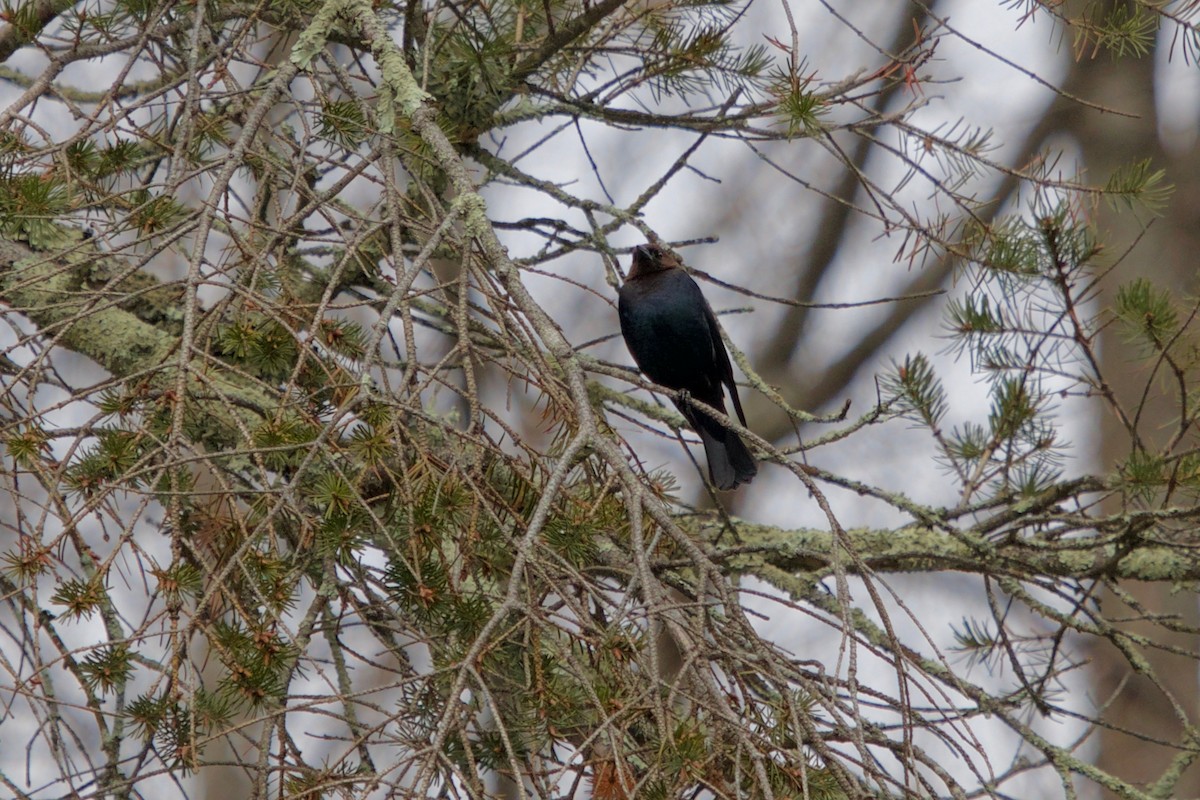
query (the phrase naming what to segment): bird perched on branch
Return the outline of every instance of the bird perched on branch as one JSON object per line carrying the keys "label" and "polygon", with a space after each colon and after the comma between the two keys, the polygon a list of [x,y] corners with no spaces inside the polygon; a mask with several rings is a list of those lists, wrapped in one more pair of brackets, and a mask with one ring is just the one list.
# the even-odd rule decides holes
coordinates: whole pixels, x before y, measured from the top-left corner
{"label": "bird perched on branch", "polygon": [[755,461],[738,435],[691,401],[695,400],[725,414],[723,386],[728,388],[736,413],[743,426],[747,424],[734,381],[731,363],[720,334],[716,317],[694,280],[684,270],[675,255],[652,243],[634,248],[631,268],[619,293],[618,307],[622,334],[632,356],[644,375],[656,383],[681,393],[673,402],[704,443],[712,483],[724,491],[748,482],[758,473]]}

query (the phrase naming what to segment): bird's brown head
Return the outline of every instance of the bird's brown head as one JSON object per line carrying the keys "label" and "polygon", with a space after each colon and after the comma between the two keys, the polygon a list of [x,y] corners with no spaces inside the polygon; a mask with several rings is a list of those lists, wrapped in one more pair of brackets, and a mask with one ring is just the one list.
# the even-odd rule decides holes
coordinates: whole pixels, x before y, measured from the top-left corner
{"label": "bird's brown head", "polygon": [[627,280],[663,271],[680,267],[680,262],[671,252],[654,243],[648,243],[634,248],[631,268],[626,278]]}

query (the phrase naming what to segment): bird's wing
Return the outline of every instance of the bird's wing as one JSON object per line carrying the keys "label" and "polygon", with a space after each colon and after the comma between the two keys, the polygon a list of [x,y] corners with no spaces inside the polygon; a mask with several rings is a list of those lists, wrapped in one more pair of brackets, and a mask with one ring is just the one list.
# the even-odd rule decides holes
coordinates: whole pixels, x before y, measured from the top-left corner
{"label": "bird's wing", "polygon": [[712,343],[715,360],[719,373],[720,380],[728,389],[737,415],[743,426],[748,426],[740,401],[733,375],[732,365],[727,350],[721,337],[720,328],[716,316],[705,298],[704,308]]}

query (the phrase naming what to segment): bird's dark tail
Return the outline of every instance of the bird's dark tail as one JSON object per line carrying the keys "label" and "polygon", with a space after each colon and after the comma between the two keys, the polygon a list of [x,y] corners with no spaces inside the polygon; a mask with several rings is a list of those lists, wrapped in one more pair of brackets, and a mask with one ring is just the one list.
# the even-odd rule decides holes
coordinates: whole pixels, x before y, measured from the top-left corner
{"label": "bird's dark tail", "polygon": [[757,466],[749,450],[737,434],[701,412],[690,407],[684,413],[699,435],[704,445],[711,478],[714,485],[720,490],[730,490],[749,482],[757,473]]}

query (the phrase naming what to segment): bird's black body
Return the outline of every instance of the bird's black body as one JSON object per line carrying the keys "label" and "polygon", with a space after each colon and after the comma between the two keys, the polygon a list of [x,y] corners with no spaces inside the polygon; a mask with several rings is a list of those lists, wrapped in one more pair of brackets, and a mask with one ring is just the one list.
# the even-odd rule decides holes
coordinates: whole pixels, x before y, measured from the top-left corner
{"label": "bird's black body", "polygon": [[670,389],[688,393],[674,403],[703,441],[713,483],[724,491],[750,481],[758,471],[753,458],[739,436],[689,402],[690,398],[725,413],[723,388],[728,388],[738,418],[747,425],[733,378],[732,367],[718,329],[716,318],[696,282],[681,268],[674,256],[651,244],[636,248],[628,277],[619,292],[619,314],[623,337],[637,365],[649,379]]}

